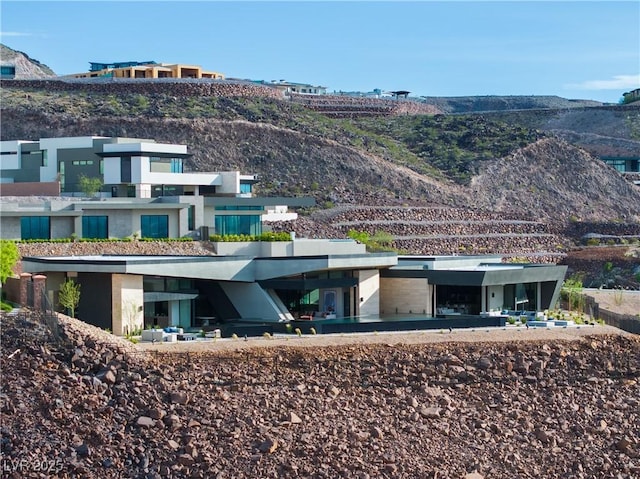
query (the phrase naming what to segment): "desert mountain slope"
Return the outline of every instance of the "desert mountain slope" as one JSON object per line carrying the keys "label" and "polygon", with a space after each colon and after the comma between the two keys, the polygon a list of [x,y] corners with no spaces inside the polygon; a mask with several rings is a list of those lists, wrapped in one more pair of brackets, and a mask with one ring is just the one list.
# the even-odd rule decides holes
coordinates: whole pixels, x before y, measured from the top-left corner
{"label": "desert mountain slope", "polygon": [[[471,187],[471,194],[477,199],[478,205],[501,211],[537,211],[542,218],[553,220],[561,217],[579,219],[599,218],[627,222],[640,222],[640,189],[621,179],[610,167],[599,161],[594,161],[588,153],[560,140],[547,138],[526,147],[505,158],[485,163],[479,175],[474,178]],[[622,201],[611,202],[612,196]]]}
{"label": "desert mountain slope", "polygon": [[544,131],[585,149],[595,156],[640,156],[640,103],[627,105],[607,106],[586,108],[554,109],[531,111],[514,111],[487,113],[485,117],[511,124],[516,124]]}
{"label": "desert mountain slope", "polygon": [[[410,116],[358,119],[334,119],[264,94],[251,86],[176,82],[166,84],[154,82],[77,84],[66,82],[8,82],[2,82],[2,140],[89,135],[153,138],[159,141],[186,144],[193,155],[186,166],[195,171],[237,170],[260,175],[259,195],[312,195],[320,206],[343,204],[377,205],[420,204],[514,212],[523,219],[540,218],[561,222],[577,218],[589,222],[636,221],[640,203],[640,191],[597,158],[563,140],[534,129],[541,122],[559,129],[569,126],[562,113],[542,113],[518,124],[518,116],[490,119],[480,116]],[[607,111],[597,107],[583,108],[582,131],[591,134],[616,135],[621,141],[634,142],[633,126],[636,110],[629,108]],[[589,111],[600,127],[587,127]]]}
{"label": "desert mountain slope", "polygon": [[493,111],[525,110],[534,109],[560,109],[575,108],[587,106],[599,106],[603,103],[590,100],[570,100],[556,96],[496,95],[489,95],[485,96],[434,97],[421,97],[424,101],[437,107],[442,111],[446,113],[481,113]]}
{"label": "desert mountain slope", "polygon": [[238,169],[260,175],[260,194],[313,195],[322,206],[325,202],[359,204],[378,204],[402,202],[436,204],[454,207],[470,207],[517,213],[526,218],[539,216],[552,220],[565,220],[572,216],[591,221],[606,221],[617,219],[637,220],[640,202],[640,191],[607,166],[584,151],[561,140],[550,138],[541,140],[504,158],[483,161],[479,173],[467,187],[424,175],[396,164],[381,156],[330,140],[290,129],[259,123],[206,119],[136,119],[112,117],[78,118],[68,115],[27,114],[7,110],[3,114],[6,127],[20,138],[37,138],[41,136],[111,135],[150,138],[168,142],[186,143],[193,154],[189,166],[196,171]]}
{"label": "desert mountain slope", "polygon": [[15,74],[15,79],[38,78],[44,78],[55,77],[56,75],[49,67],[29,57],[29,56],[22,52],[14,50],[0,43],[0,59],[3,64],[14,64],[16,69]]}

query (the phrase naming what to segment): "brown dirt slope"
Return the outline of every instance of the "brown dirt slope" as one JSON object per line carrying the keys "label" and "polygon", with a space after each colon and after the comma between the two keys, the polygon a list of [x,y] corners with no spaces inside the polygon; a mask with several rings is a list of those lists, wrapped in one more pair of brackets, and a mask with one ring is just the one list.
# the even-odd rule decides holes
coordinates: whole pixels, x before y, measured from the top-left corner
{"label": "brown dirt slope", "polygon": [[376,155],[309,134],[261,123],[204,119],[132,119],[113,117],[82,119],[64,115],[28,114],[6,109],[3,113],[3,137],[36,138],[40,136],[69,136],[94,134],[109,136],[150,137],[162,141],[188,144],[193,155],[190,166],[197,171],[238,169],[260,175],[262,191],[271,194],[301,194],[315,196],[321,205],[329,201],[333,203],[367,204],[422,203],[520,212],[523,218],[538,217],[555,221],[565,221],[571,216],[594,221],[608,221],[615,218],[630,222],[638,221],[640,192],[611,169],[576,147],[556,139],[541,140],[505,158],[482,162],[485,166],[468,188],[419,174]]}

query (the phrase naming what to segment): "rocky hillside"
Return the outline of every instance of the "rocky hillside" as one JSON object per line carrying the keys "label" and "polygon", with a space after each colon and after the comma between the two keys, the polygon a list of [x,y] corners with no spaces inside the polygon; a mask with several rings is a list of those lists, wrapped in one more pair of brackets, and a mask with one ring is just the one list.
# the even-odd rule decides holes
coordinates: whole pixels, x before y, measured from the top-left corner
{"label": "rocky hillside", "polygon": [[482,113],[500,111],[551,109],[562,109],[598,106],[602,106],[602,103],[590,100],[572,100],[554,96],[509,96],[492,95],[486,96],[434,97],[425,96],[420,98],[426,103],[434,105],[443,112],[451,114],[470,113]]}
{"label": "rocky hillside", "polygon": [[497,112],[484,114],[486,117],[512,124],[516,124],[541,130],[567,141],[586,150],[595,156],[640,156],[640,104],[636,104],[612,106],[593,108],[575,108],[555,109],[521,112]]}
{"label": "rocky hillside", "polygon": [[26,54],[22,52],[14,50],[0,43],[0,61],[4,64],[11,64],[15,66],[15,78],[19,79],[36,78],[51,78],[57,76],[48,66],[43,64],[36,60],[31,58]]}
{"label": "rocky hillside", "polygon": [[3,478],[42,477],[43,466],[50,476],[65,478],[159,477],[310,478],[504,478],[553,477],[632,479],[640,474],[640,399],[640,343],[636,337],[598,334],[571,341],[549,340],[543,342],[406,344],[391,339],[389,344],[233,349],[195,353],[162,353],[148,356],[130,343],[75,320],[61,318],[59,343],[54,341],[38,315],[3,315],[0,357],[3,385],[1,406]]}
{"label": "rocky hillside", "polygon": [[562,140],[545,138],[546,134],[514,124],[478,117],[404,116],[375,119],[334,119],[278,98],[265,96],[253,87],[179,83],[116,83],[76,84],[49,82],[44,87],[35,82],[3,82],[2,97],[3,139],[85,135],[89,134],[154,138],[160,141],[188,144],[193,155],[189,165],[193,170],[240,170],[260,174],[259,194],[314,195],[321,207],[337,204],[426,204],[462,208],[471,206],[496,211],[517,211],[524,220],[535,216],[564,223],[569,217],[597,222],[613,220],[637,221],[640,190],[632,188],[616,173],[583,151]]}

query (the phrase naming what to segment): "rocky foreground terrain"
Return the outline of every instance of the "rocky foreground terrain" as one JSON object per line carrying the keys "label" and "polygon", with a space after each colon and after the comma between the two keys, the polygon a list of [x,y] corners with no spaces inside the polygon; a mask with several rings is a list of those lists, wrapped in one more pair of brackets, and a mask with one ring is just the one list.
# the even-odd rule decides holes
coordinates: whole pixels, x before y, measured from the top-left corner
{"label": "rocky foreground terrain", "polygon": [[584,478],[640,478],[640,339],[607,327],[594,327],[571,340],[551,339],[510,342],[450,342],[404,344],[387,335],[379,344],[347,344],[312,348],[290,347],[268,348],[252,347],[185,353],[147,353],[127,341],[66,317],[60,317],[58,344],[38,316],[28,313],[14,315],[2,314],[2,383],[1,404],[3,477],[156,478],[164,477],[237,478]]}

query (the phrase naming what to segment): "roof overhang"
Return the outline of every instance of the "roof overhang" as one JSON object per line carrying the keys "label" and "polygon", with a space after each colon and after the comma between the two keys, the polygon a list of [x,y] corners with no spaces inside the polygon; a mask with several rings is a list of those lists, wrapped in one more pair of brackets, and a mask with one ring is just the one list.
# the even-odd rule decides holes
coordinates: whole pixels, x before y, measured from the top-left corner
{"label": "roof overhang", "polygon": [[395,267],[381,271],[381,276],[385,278],[427,278],[430,284],[449,285],[482,286],[552,281],[563,281],[568,266],[558,265],[523,265],[508,267],[496,265],[496,267],[486,266],[476,269],[453,269],[441,270]]}
{"label": "roof overhang", "polygon": [[391,267],[397,264],[397,257],[395,253],[367,253],[365,254],[301,256],[296,256],[261,258],[256,258],[255,263],[256,280],[264,280],[287,276],[297,275],[314,271],[366,269],[379,269]]}
{"label": "roof overhang", "polygon": [[397,264],[397,257],[394,253],[382,254],[304,256],[266,258],[258,258],[247,256],[142,256],[112,255],[88,256],[26,257],[22,259],[22,271],[34,273],[61,272],[127,274],[227,281],[251,282],[317,271],[336,269],[363,269],[384,268]]}
{"label": "roof overhang", "polygon": [[147,256],[103,255],[99,256],[29,257],[22,258],[23,271],[32,273],[39,272],[67,272],[90,273],[127,274],[215,280],[254,282],[252,259],[247,257],[223,256],[219,257],[207,256]]}
{"label": "roof overhang", "polygon": [[281,205],[303,207],[310,207],[315,206],[315,198],[311,197],[253,197],[222,196],[218,197],[205,197],[204,202],[204,206],[266,206]]}

